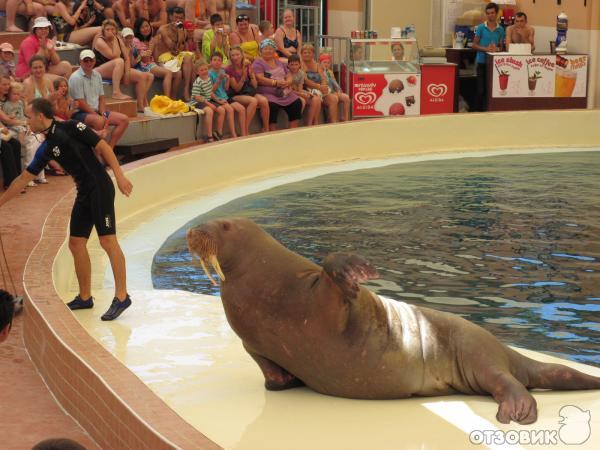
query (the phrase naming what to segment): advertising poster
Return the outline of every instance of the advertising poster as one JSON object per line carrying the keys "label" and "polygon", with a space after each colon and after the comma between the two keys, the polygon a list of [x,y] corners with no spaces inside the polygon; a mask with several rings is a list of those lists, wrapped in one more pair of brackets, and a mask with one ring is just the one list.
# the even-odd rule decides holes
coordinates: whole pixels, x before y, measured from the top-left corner
{"label": "advertising poster", "polygon": [[555,84],[555,97],[585,97],[587,92],[587,81],[588,59],[587,55],[556,55]]}
{"label": "advertising poster", "polygon": [[456,75],[456,65],[443,65],[423,65],[421,76],[421,115],[451,113],[454,111],[454,87]]}
{"label": "advertising poster", "polygon": [[352,101],[354,117],[420,115],[420,74],[354,74],[353,79]]}
{"label": "advertising poster", "polygon": [[525,56],[508,55],[496,56],[493,60],[493,76],[492,97],[520,97],[527,96],[527,86],[526,65]]}
{"label": "advertising poster", "polygon": [[521,92],[521,96],[540,97],[554,97],[555,87],[555,57],[551,55],[549,56],[537,56],[533,55],[524,57],[526,62],[526,71],[525,73],[527,88],[525,92]]}

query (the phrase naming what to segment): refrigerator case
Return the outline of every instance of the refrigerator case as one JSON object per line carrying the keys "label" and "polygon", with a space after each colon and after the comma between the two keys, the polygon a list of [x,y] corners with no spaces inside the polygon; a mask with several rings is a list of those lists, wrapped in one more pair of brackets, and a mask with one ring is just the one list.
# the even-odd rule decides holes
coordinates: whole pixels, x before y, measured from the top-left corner
{"label": "refrigerator case", "polygon": [[418,47],[415,39],[351,39],[352,50],[349,63],[350,73],[350,89],[353,117],[374,117],[416,115],[420,115],[421,75],[418,57]]}

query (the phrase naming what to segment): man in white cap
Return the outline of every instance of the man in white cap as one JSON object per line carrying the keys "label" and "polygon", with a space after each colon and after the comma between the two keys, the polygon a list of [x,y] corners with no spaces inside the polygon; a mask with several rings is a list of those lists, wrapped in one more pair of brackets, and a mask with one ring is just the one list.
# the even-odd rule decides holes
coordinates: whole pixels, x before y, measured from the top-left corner
{"label": "man in white cap", "polygon": [[13,47],[9,42],[5,42],[0,45],[0,74],[5,75],[14,80],[15,74],[14,51]]}
{"label": "man in white cap", "polygon": [[61,61],[52,40],[48,38],[52,25],[46,17],[37,17],[34,22],[31,35],[24,39],[19,48],[19,55],[15,73],[17,77],[24,79],[30,74],[29,61],[34,55],[39,55],[44,57],[48,62],[48,72],[49,78],[54,79],[58,76],[68,78],[72,71],[70,62],[65,61]]}
{"label": "man in white cap", "polygon": [[93,69],[96,63],[94,51],[87,49],[80,52],[80,68],[72,74],[69,80],[69,91],[73,99],[78,101],[78,111],[73,115],[72,119],[82,122],[98,132],[101,137],[105,138],[108,132],[109,125],[115,127],[114,128],[108,143],[113,149],[126,130],[129,124],[129,118],[124,114],[107,110],[105,101],[101,75]]}

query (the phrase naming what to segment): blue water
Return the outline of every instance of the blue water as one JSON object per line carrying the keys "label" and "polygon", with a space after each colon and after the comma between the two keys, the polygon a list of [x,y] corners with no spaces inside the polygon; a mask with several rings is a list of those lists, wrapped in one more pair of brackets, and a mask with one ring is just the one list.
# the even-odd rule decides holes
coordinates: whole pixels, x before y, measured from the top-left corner
{"label": "blue water", "polygon": [[393,165],[388,167],[327,175],[240,198],[197,218],[172,235],[154,258],[152,272],[155,288],[180,289],[215,295],[219,293],[191,261],[185,242],[185,231],[194,224],[220,217],[241,216],[253,219],[287,247],[319,263],[328,252],[351,251],[363,255],[378,268],[381,278],[367,283],[368,287],[379,294],[410,303],[459,314],[491,331],[505,343],[549,353],[600,367],[600,152],[574,152],[570,153],[471,158]]}

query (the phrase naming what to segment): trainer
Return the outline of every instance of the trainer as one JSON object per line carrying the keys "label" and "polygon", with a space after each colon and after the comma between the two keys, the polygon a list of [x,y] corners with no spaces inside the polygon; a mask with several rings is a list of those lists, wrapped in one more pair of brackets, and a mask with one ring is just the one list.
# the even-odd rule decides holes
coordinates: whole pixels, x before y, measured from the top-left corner
{"label": "trainer", "polygon": [[42,98],[36,98],[25,108],[31,132],[45,134],[46,140],[40,145],[31,164],[12,183],[0,198],[0,207],[17,194],[52,160],[58,162],[73,178],[77,187],[77,194],[72,211],[70,225],[69,247],[74,259],[75,270],[79,286],[79,294],[67,305],[72,310],[93,308],[93,299],[91,292],[91,263],[87,247],[87,243],[93,227],[95,227],[102,247],[109,257],[115,283],[115,296],[109,309],[100,319],[105,320],[114,320],[132,304],[126,288],[126,271],[125,258],[116,237],[114,202],[115,191],[113,182],[96,156],[94,150],[98,152],[113,171],[119,190],[128,197],[132,191],[132,184],[124,175],[111,147],[95,133],[83,123],[75,121],[58,122],[54,120],[51,102]]}

